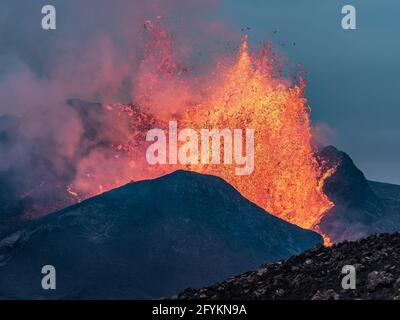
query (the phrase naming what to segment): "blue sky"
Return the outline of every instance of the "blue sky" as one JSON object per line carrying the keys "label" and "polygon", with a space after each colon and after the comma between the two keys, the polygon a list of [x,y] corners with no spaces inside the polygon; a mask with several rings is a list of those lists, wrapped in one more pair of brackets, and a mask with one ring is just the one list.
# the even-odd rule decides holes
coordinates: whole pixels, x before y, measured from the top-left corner
{"label": "blue sky", "polygon": [[[400,183],[400,61],[400,18],[400,2],[393,0],[374,1],[370,0],[327,1],[307,0],[300,1],[290,0],[273,0],[233,1],[225,0],[223,10],[229,25],[250,26],[252,39],[267,39],[276,43],[288,43],[282,49],[289,57],[292,62],[303,64],[308,73],[307,97],[313,109],[312,118],[314,123],[321,122],[328,124],[335,132],[332,143],[349,153],[356,163],[370,179]],[[342,30],[341,25],[341,8],[348,3],[356,7],[357,13],[357,30]],[[275,28],[279,32],[275,34],[270,33]],[[296,46],[289,45],[296,41]]]}

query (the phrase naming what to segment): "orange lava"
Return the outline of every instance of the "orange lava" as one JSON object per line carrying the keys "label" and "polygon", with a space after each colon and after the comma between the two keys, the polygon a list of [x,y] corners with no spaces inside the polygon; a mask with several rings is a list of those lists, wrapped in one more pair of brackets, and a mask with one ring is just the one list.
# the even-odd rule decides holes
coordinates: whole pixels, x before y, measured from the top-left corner
{"label": "orange lava", "polygon": [[244,40],[235,64],[225,71],[222,80],[214,86],[206,100],[194,110],[191,110],[183,121],[183,126],[191,128],[255,128],[255,170],[250,176],[237,176],[229,165],[193,165],[188,167],[192,170],[220,176],[233,185],[243,195],[269,212],[287,221],[307,229],[314,229],[324,213],[333,206],[322,190],[323,181],[327,178],[322,176],[314,155],[308,106],[304,97],[305,82],[301,81],[300,85],[289,86],[283,81],[273,78],[266,64],[268,57],[257,59],[249,55],[247,41]]}
{"label": "orange lava", "polygon": [[[122,141],[115,150],[119,157],[107,157],[107,175],[100,178],[101,172],[94,172],[89,181],[86,177],[88,168],[95,168],[105,157],[97,155],[86,161],[78,175],[74,187],[67,191],[72,194],[81,193],[83,186],[85,194],[98,193],[100,184],[104,191],[130,181],[151,178],[182,168],[221,177],[231,184],[245,197],[276,216],[301,227],[318,231],[317,225],[326,211],[334,206],[322,190],[323,182],[332,172],[322,175],[315,156],[309,114],[311,110],[304,95],[306,84],[302,79],[295,85],[274,72],[274,60],[270,50],[265,49],[255,53],[250,54],[247,39],[243,40],[242,45],[234,61],[227,62],[223,59],[209,76],[187,81],[185,68],[174,61],[171,37],[150,22],[146,22],[146,29],[151,35],[142,67],[143,71],[134,94],[135,101],[151,116],[145,116],[131,106],[125,105],[106,106],[109,113],[118,108],[121,114],[132,119],[130,130],[130,141]],[[247,176],[236,176],[232,165],[181,165],[149,166],[144,158],[146,145],[143,132],[152,126],[163,127],[168,120],[178,120],[180,128],[207,129],[243,129],[250,128],[255,130],[255,161],[254,172]],[[325,244],[329,244],[330,240],[324,235]],[[111,163],[118,163],[118,171]],[[197,87],[191,87],[193,83],[197,83]],[[162,110],[154,106],[164,106]],[[120,122],[116,119],[115,126]]]}

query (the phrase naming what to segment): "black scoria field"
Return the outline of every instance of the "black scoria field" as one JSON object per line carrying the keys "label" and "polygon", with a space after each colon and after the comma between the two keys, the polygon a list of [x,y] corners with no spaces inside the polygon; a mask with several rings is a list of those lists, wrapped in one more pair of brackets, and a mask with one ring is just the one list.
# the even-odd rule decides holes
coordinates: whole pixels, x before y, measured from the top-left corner
{"label": "black scoria field", "polygon": [[[245,273],[209,287],[197,290],[189,289],[178,295],[178,299],[311,299],[315,300],[342,299],[379,299],[400,300],[400,233],[390,234],[378,234],[356,241],[350,242],[346,241],[331,247],[318,246],[288,260],[262,265],[259,270]],[[353,265],[356,269],[356,289],[343,289],[341,283],[346,274],[342,274],[343,265]]]}

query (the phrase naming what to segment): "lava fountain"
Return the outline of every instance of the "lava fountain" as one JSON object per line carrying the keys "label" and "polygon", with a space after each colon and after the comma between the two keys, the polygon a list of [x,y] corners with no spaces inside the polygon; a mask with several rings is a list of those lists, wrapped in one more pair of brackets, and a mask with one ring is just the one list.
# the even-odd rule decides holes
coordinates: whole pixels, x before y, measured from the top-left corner
{"label": "lava fountain", "polygon": [[[125,141],[114,141],[112,151],[106,158],[97,154],[90,156],[80,165],[75,182],[69,188],[70,193],[78,194],[83,198],[113,188],[125,182],[155,177],[179,169],[185,169],[218,176],[230,183],[245,197],[276,216],[301,227],[318,231],[318,224],[322,217],[333,205],[323,191],[324,180],[333,172],[322,173],[315,155],[310,120],[310,108],[304,95],[306,81],[300,78],[292,84],[278,72],[275,57],[269,45],[252,53],[245,37],[234,59],[221,59],[213,71],[207,75],[188,80],[187,71],[182,65],[174,61],[172,37],[149,21],[144,24],[150,35],[141,66],[133,98],[136,105],[115,104],[102,106],[115,120],[113,124],[118,126],[127,119]],[[147,130],[153,127],[166,128],[169,120],[177,121],[182,128],[250,129],[255,129],[254,171],[249,176],[237,176],[231,166],[206,164],[151,166],[145,160],[145,149],[149,144],[144,137]],[[155,106],[164,104],[163,113]],[[100,169],[102,161],[108,163]],[[107,175],[101,172],[106,167]],[[325,238],[325,243],[329,243],[329,239]]]}
{"label": "lava fountain", "polygon": [[304,97],[305,81],[301,80],[301,84],[290,87],[282,80],[274,79],[267,64],[268,56],[262,56],[260,60],[249,55],[247,40],[244,40],[235,64],[225,72],[220,84],[214,87],[208,99],[200,107],[190,111],[184,121],[184,125],[191,128],[255,128],[255,163],[254,172],[247,176],[236,176],[230,167],[217,165],[201,166],[190,166],[192,170],[216,175],[225,179],[247,198],[278,217],[304,228],[313,229],[332,204],[322,190],[323,183],[326,177],[322,176],[314,154],[309,113],[310,109],[307,105]]}

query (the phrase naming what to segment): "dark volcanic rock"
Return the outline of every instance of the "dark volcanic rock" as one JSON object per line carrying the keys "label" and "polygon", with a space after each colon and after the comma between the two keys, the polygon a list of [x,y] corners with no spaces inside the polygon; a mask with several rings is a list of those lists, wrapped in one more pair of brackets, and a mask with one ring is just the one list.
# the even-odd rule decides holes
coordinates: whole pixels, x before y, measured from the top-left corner
{"label": "dark volcanic rock", "polygon": [[379,199],[371,189],[364,175],[355,165],[351,158],[345,153],[332,146],[328,146],[321,150],[318,156],[324,161],[323,169],[327,170],[331,168],[335,168],[335,172],[325,181],[324,187],[324,191],[335,204],[344,205],[351,208],[367,208],[372,207],[380,208],[382,204],[380,203]]}
{"label": "dark volcanic rock", "polygon": [[[341,243],[332,247],[316,247],[298,256],[293,257],[284,262],[279,262],[262,265],[259,270],[243,274],[206,288],[196,290],[188,289],[178,295],[178,299],[300,299],[327,300],[350,299],[400,299],[400,232],[391,235],[385,234],[374,235],[358,241]],[[356,270],[356,290],[344,290],[340,284],[344,276],[341,272],[344,265],[353,265]]]}
{"label": "dark volcanic rock", "polygon": [[[34,298],[122,298],[154,298],[173,295],[189,286],[196,287],[204,286],[241,272],[255,268],[265,261],[276,261],[299,253],[323,241],[318,234],[305,230],[274,217],[241,196],[235,189],[220,178],[183,171],[177,172],[157,179],[132,183],[40,219],[22,225],[0,239],[0,298],[7,299]],[[41,289],[41,267],[50,264],[57,268],[57,291],[45,291]],[[278,290],[277,295],[285,294]]]}
{"label": "dark volcanic rock", "polygon": [[355,165],[349,156],[345,153],[331,146],[328,146],[321,150],[318,156],[322,166],[325,171],[335,167],[335,171],[325,182],[324,187],[324,191],[335,205],[321,220],[318,227],[321,232],[327,235],[335,242],[358,239],[374,233],[393,232],[400,230],[400,193],[400,187],[381,183],[371,182],[366,179],[364,175]]}

